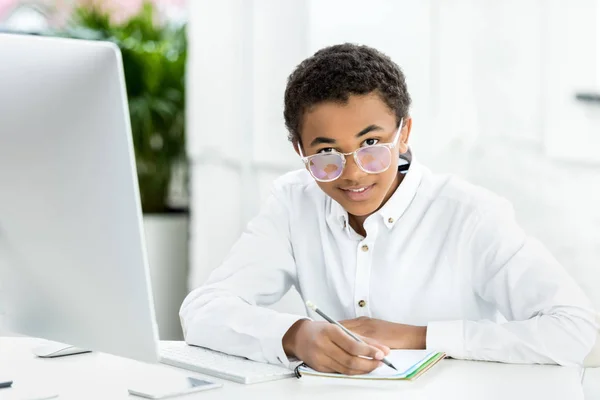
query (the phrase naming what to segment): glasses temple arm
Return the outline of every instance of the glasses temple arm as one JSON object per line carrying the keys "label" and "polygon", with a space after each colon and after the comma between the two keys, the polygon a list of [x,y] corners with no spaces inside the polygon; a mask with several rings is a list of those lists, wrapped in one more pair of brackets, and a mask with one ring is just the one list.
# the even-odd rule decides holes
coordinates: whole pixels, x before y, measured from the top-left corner
{"label": "glasses temple arm", "polygon": [[303,153],[302,147],[300,141],[297,141],[296,144],[298,151],[298,152],[300,156],[303,160],[306,158]]}
{"label": "glasses temple arm", "polygon": [[396,145],[401,133],[403,125],[403,118],[401,118],[399,126],[395,135],[392,141],[392,144]]}

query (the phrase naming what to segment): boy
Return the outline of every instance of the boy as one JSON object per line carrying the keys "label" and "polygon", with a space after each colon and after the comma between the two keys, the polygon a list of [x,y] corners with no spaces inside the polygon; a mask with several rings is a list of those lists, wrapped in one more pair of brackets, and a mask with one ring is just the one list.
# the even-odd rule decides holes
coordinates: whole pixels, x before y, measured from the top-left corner
{"label": "boy", "polygon": [[[271,196],[261,213],[252,221],[223,264],[213,272],[206,285],[191,292],[180,309],[186,342],[260,361],[288,365],[290,357],[296,357],[318,371],[360,374],[372,371],[391,348],[440,350],[455,358],[521,363],[581,365],[595,344],[598,328],[590,302],[569,276],[537,241],[527,237],[515,223],[509,203],[491,193],[451,176],[436,175],[413,159],[408,144],[412,121],[409,115],[410,98],[402,71],[388,57],[369,47],[346,44],[325,48],[303,61],[289,77],[285,95],[284,115],[291,142],[307,168],[287,174],[276,181]],[[263,307],[279,300],[294,284],[305,301],[309,299],[368,343],[357,343],[342,331],[312,314],[314,321],[304,316],[284,314]]]}

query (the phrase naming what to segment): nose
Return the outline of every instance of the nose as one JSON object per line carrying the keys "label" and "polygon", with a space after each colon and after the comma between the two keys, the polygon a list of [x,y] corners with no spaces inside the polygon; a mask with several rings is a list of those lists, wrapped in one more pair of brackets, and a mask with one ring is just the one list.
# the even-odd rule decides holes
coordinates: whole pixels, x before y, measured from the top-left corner
{"label": "nose", "polygon": [[346,164],[342,173],[341,178],[346,180],[355,182],[360,180],[366,174],[357,164],[353,156],[348,154],[346,157]]}

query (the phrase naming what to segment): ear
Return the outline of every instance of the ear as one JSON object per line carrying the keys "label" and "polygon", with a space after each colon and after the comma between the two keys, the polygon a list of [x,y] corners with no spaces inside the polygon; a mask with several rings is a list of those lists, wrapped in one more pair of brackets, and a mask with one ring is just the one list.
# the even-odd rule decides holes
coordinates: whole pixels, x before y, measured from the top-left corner
{"label": "ear", "polygon": [[407,153],[408,149],[408,143],[411,131],[412,125],[412,119],[411,117],[407,117],[404,121],[404,126],[405,127],[401,128],[401,133],[399,143],[399,150],[401,154]]}

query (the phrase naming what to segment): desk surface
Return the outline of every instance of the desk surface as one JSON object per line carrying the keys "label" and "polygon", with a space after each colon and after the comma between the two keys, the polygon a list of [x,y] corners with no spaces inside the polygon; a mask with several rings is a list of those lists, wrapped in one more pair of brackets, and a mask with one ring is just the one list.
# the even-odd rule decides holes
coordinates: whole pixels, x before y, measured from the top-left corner
{"label": "desk surface", "polygon": [[[221,388],[203,392],[180,398],[185,400],[202,399],[240,399],[249,400],[271,398],[300,399],[310,398],[311,400],[341,398],[345,400],[374,398],[381,399],[492,399],[561,399],[578,400],[584,398],[581,383],[581,369],[554,366],[520,365],[452,360],[446,359],[415,382],[385,382],[381,383],[317,378],[288,379],[251,385],[243,385],[214,378],[225,385]],[[35,339],[0,337],[0,376],[14,380],[14,389],[0,389],[0,399],[18,389],[34,387],[52,389],[59,394],[58,399],[137,399],[141,398],[128,395],[127,387],[135,379],[151,379],[168,374],[177,374],[202,377],[202,375],[160,364],[150,365],[101,353],[91,353],[52,359],[38,359],[32,355],[31,349],[41,341]]]}

